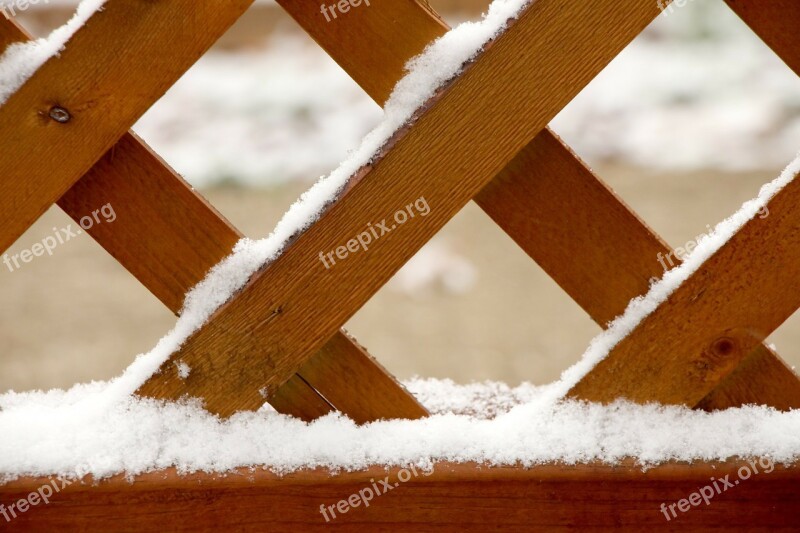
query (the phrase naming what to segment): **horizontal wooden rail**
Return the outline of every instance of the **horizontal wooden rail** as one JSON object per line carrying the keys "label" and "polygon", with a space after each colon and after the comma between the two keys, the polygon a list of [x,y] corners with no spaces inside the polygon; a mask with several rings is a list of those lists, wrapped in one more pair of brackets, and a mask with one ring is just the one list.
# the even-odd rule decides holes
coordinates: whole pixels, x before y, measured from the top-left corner
{"label": "horizontal wooden rail", "polygon": [[[220,309],[206,326],[187,340],[177,356],[194,368],[189,380],[179,380],[165,367],[139,391],[156,398],[202,397],[212,411],[225,415],[259,404],[259,389],[282,384],[359,308],[538,133],[546,127],[547,122],[658,14],[658,7],[636,0],[607,0],[591,4],[574,3],[567,6],[553,0],[538,0],[426,109],[413,126],[395,136],[390,150],[353,178],[346,191],[315,225],[296,238],[283,254],[255,277],[234,299]],[[389,216],[421,196],[431,205],[424,224],[411,222],[376,242],[368,253],[356,254],[329,270],[320,267],[319,253],[346,242],[370,223]],[[567,37],[574,44],[567,48],[557,44]],[[273,320],[258,320],[272,312]]]}
{"label": "horizontal wooden rail", "polygon": [[[703,531],[720,529],[740,531],[795,531],[800,519],[800,499],[796,490],[800,480],[800,468],[776,466],[769,474],[754,461],[759,472],[735,485],[739,470],[750,462],[733,460],[721,463],[669,464],[644,470],[628,462],[619,466],[591,465],[545,465],[528,468],[441,463],[428,472],[375,467],[362,471],[332,475],[328,470],[303,471],[281,477],[262,470],[243,470],[237,475],[216,476],[205,474],[179,476],[173,470],[137,476],[133,483],[119,476],[96,485],[73,483],[48,499],[51,503],[30,507],[7,525],[0,515],[0,527],[8,526],[10,531],[80,530],[105,531],[326,531],[332,528],[343,531],[483,531],[501,529],[508,531],[587,531],[591,530],[660,531]],[[51,483],[50,478],[23,479],[0,487],[0,501],[7,506]],[[734,487],[723,485],[707,504],[691,495],[725,477]],[[381,479],[393,488],[371,499],[367,508],[358,495],[370,498],[366,489],[386,491]],[[353,497],[358,506],[338,504]],[[326,506],[327,523],[320,506]],[[668,521],[661,506],[667,507]],[[674,518],[668,507],[673,504]]]}
{"label": "horizontal wooden rail", "polygon": [[[114,206],[118,218],[113,225],[95,225],[88,232],[96,240],[174,313],[181,309],[186,292],[203,279],[209,270],[228,255],[242,235],[179,176],[132,133],[127,133],[101,160],[58,201],[59,206],[75,220],[108,203]],[[427,414],[424,408],[372,358],[340,332],[299,371],[314,376],[309,380],[298,375],[292,378],[270,398],[270,403],[280,412],[310,421],[335,409],[307,381],[313,382],[322,393],[337,400],[336,408],[360,423],[391,418],[419,418]],[[0,19],[0,39],[7,43],[21,42],[31,37],[12,21]],[[333,367],[343,370],[353,367],[353,371],[330,375],[321,370]],[[372,398],[373,402],[365,406],[364,397]]]}

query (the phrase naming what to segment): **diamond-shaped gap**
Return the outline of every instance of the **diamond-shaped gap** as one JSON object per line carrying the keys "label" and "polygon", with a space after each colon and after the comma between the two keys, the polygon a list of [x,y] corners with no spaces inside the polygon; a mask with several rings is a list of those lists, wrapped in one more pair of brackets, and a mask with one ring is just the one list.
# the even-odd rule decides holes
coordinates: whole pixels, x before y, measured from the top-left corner
{"label": "diamond-shaped gap", "polygon": [[[308,184],[337,166],[381,119],[382,110],[276,3],[255,3],[234,27],[173,86],[142,118],[133,128],[160,156],[195,187],[206,189],[213,187],[246,187],[274,191],[293,181]],[[273,226],[265,226],[254,236],[264,236]]]}
{"label": "diamond-shaped gap", "polygon": [[448,378],[463,383],[488,379],[517,384],[524,381],[541,384],[553,381],[582,354],[590,339],[599,332],[599,327],[475,204],[471,203],[449,222],[437,236],[357,313],[346,327],[391,372],[402,380],[414,376]]}
{"label": "diamond-shaped gap", "polygon": [[[133,360],[136,354],[148,351],[174,323],[174,316],[131,275],[85,233],[77,234],[80,228],[57,207],[53,207],[3,255],[9,262],[0,264],[0,292],[2,299],[0,310],[0,337],[3,341],[0,363],[0,391],[59,388],[68,388],[77,383],[108,379],[120,374]],[[99,223],[110,224],[113,217],[98,214]],[[28,262],[23,262],[23,249],[38,252],[40,256],[25,254]],[[44,252],[42,242],[47,240],[53,255]],[[67,237],[70,228],[75,237]],[[60,233],[64,243],[55,237]]]}

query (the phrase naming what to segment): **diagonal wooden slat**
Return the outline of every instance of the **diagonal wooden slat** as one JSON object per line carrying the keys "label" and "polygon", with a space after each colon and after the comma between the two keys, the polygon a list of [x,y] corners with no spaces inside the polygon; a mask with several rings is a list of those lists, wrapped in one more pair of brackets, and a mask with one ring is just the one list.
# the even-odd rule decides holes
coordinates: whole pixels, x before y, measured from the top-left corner
{"label": "diagonal wooden slat", "polygon": [[636,401],[656,401],[666,404],[696,405],[760,343],[800,307],[800,208],[800,180],[795,180],[776,195],[769,204],[770,216],[764,219],[757,217],[750,221],[627,337],[570,392],[572,396],[604,402],[623,397]]}
{"label": "diagonal wooden slat", "polygon": [[[59,201],[59,206],[77,221],[87,213],[107,203],[113,204],[118,217],[113,225],[96,225],[88,232],[171,310],[176,313],[180,310],[186,292],[199,282],[212,267],[228,255],[242,235],[133,134],[128,133],[80,180]],[[427,415],[425,409],[392,377],[354,344],[348,349],[337,349],[350,342],[344,333],[340,333],[301,369],[319,378],[319,388],[324,394],[337,398],[337,408],[360,423],[385,418],[417,418]],[[301,376],[294,376],[269,401],[279,412],[310,420],[331,412],[333,407]],[[29,39],[22,28],[7,20],[0,20],[0,34],[8,44]],[[353,368],[363,379],[353,384],[349,373],[327,375],[319,369],[332,367]],[[373,402],[365,408],[362,397],[372,398]],[[351,398],[340,391],[350,391]]]}
{"label": "diagonal wooden slat", "polygon": [[[647,291],[650,279],[663,273],[657,259],[660,252],[665,255],[672,250],[648,227],[547,128],[541,133],[476,198],[477,204],[536,261],[602,327],[622,313],[630,299]],[[405,61],[422,51],[429,41],[441,35],[449,28],[429,7],[415,0],[391,0],[348,15],[347,24],[330,24],[322,17],[314,4],[279,0],[280,5],[379,103],[383,103],[402,74]],[[791,369],[766,346],[760,345],[749,357],[742,371],[735,371],[702,406],[709,409],[730,407],[749,403],[766,404],[781,409],[800,407],[800,381]],[[407,21],[402,25],[394,24],[398,20]]]}
{"label": "diagonal wooden slat", "polygon": [[[47,209],[61,197],[130,127],[224,32],[251,4],[253,0],[233,0],[224,3],[193,0],[173,0],[166,2],[144,2],[121,0],[109,0],[70,40],[65,50],[45,63],[0,109],[0,136],[4,143],[0,159],[0,211],[4,220],[0,233],[0,250],[5,250]],[[51,119],[50,112],[55,105],[65,109],[72,117],[65,123]]]}
{"label": "diagonal wooden slat", "polygon": [[424,50],[427,45],[448,31],[448,27],[429,6],[417,0],[383,0],[363,9],[353,9],[347,13],[347,19],[329,22],[320,14],[320,9],[315,3],[290,0],[277,0],[278,4],[292,16],[298,23],[366,92],[372,99],[382,105],[386,102],[394,87],[404,74],[406,63]]}
{"label": "diagonal wooden slat", "polygon": [[800,74],[800,35],[797,30],[800,25],[800,4],[794,0],[725,0],[731,9],[740,16],[763,41],[774,50],[781,59],[796,73]]}
{"label": "diagonal wooden slat", "polygon": [[[430,104],[412,127],[396,134],[390,150],[376,158],[374,165],[359,172],[337,201],[316,224],[295,239],[282,255],[259,273],[235,298],[220,309],[205,327],[188,339],[176,356],[190,364],[197,379],[190,383],[179,381],[165,371],[155,376],[139,390],[141,394],[161,398],[177,398],[185,394],[204,398],[209,409],[223,415],[258,406],[258,389],[283,383],[314,352],[437,231],[546,126],[547,122],[658,14],[658,7],[636,0],[605,0],[592,4],[572,3],[567,5],[553,0],[539,0],[526,8],[520,18]],[[419,197],[425,197],[432,208],[423,225],[410,223],[376,242],[368,253],[356,254],[329,270],[320,267],[318,253],[347,242],[371,221],[379,221]],[[256,318],[278,309],[273,319],[265,322]]]}

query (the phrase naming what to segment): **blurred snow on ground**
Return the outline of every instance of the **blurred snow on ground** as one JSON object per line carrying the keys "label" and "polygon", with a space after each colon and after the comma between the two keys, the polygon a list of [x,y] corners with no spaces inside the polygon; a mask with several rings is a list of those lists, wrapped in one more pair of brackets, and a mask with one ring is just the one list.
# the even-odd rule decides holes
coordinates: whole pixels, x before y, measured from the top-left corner
{"label": "blurred snow on ground", "polygon": [[709,169],[740,171],[782,167],[794,157],[800,144],[800,79],[729,10],[720,2],[707,2],[682,8],[668,17],[662,17],[640,38],[621,55],[553,121],[553,128],[581,154],[590,160],[616,160],[631,164],[670,170],[690,170]]}
{"label": "blurred snow on ground", "polygon": [[[661,169],[684,170],[712,169],[745,170],[782,168],[795,154],[800,143],[800,80],[720,1],[692,3],[657,21],[603,72],[553,123],[553,128],[589,162],[617,161]],[[319,48],[302,35],[281,33],[272,36],[261,49],[235,52],[213,52],[204,58],[136,125],[136,131],[197,187],[226,182],[266,186],[290,180],[312,180],[336,166],[382,116],[379,107]]]}
{"label": "blurred snow on ground", "polygon": [[337,165],[381,119],[382,112],[325,53],[310,44],[300,35],[275,35],[263,49],[211,53],[202,58],[134,128],[160,155],[196,187],[229,181],[250,185],[270,185],[296,179],[313,180]]}
{"label": "blurred snow on ground", "polygon": [[462,294],[468,292],[474,287],[478,277],[477,270],[473,263],[462,255],[455,252],[441,239],[435,238],[420,250],[392,279],[387,286],[390,290],[414,296],[423,296],[430,295],[437,290],[452,294]]}

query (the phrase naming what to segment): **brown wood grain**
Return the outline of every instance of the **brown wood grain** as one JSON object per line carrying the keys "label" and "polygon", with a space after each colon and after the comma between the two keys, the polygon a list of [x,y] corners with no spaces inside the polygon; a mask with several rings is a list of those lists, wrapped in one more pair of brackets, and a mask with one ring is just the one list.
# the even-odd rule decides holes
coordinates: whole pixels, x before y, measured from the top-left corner
{"label": "brown wood grain", "polygon": [[[210,269],[228,255],[242,235],[179,176],[132,133],[127,133],[101,160],[58,201],[59,206],[76,221],[109,202],[114,207],[117,218],[113,224],[94,225],[88,233],[137,278],[175,314],[181,309],[185,293],[202,280]],[[348,339],[344,333],[338,333],[323,349],[320,356],[311,359],[303,368],[319,379],[319,388],[337,399],[337,409],[357,420],[366,422],[383,418],[417,418],[428,414],[400,384],[355,345],[339,353],[336,348],[346,346]],[[270,398],[270,403],[280,412],[310,421],[335,409],[301,376],[294,376]],[[30,38],[23,29],[11,21],[0,20],[0,31],[10,42],[21,42]],[[327,375],[316,367],[331,368],[331,358],[336,358],[335,366],[341,368],[351,364],[362,380],[359,387],[353,387],[348,373]],[[363,400],[341,392],[350,391],[352,395],[363,394],[375,400],[367,410],[362,410]]]}
{"label": "brown wood grain", "polygon": [[9,45],[27,40],[22,32],[21,27],[12,19],[7,19],[3,16],[0,26],[0,54],[4,53],[6,49]]}
{"label": "brown wood grain", "polygon": [[726,0],[727,4],[744,20],[765,43],[773,49],[794,72],[800,74],[800,35],[797,30],[800,23],[800,4],[794,0]]}
{"label": "brown wood grain", "polygon": [[[800,520],[800,500],[797,493],[800,471],[796,465],[778,466],[768,473],[755,462],[758,473],[695,507],[689,505],[689,510],[667,521],[660,507],[676,504],[706,486],[713,486],[711,479],[738,480],[738,470],[750,461],[734,459],[727,462],[687,464],[673,463],[644,470],[628,461],[618,466],[549,464],[528,468],[439,463],[427,477],[419,468],[408,481],[371,500],[368,508],[361,504],[325,521],[319,506],[331,506],[377,483],[387,477],[390,486],[397,482],[400,469],[373,467],[362,471],[332,474],[326,470],[306,470],[280,477],[263,470],[244,470],[224,476],[197,474],[180,476],[171,470],[137,476],[133,483],[119,476],[93,485],[74,483],[50,499],[50,504],[33,507],[9,524],[9,531],[48,531],[52,530],[122,532],[179,531],[326,531],[332,528],[343,531],[669,531],[795,531]],[[25,497],[51,481],[45,478],[23,479],[0,487],[0,501],[7,505]]]}
{"label": "brown wood grain", "polygon": [[362,4],[335,20],[327,21],[317,3],[290,0],[277,1],[320,46],[379,104],[385,104],[396,83],[403,77],[405,64],[412,58],[421,53],[428,44],[445,33],[449,28],[430,7],[416,0],[382,0],[369,6]]}
{"label": "brown wood grain", "polygon": [[800,307],[800,211],[796,207],[800,201],[800,179],[789,184],[769,204],[769,216],[763,219],[757,216],[748,223],[632,332],[571,391],[570,395],[594,401],[608,402],[620,397],[640,402],[653,401],[669,404],[697,405],[758,345]]}
{"label": "brown wood grain", "polygon": [[[316,224],[295,239],[283,255],[262,270],[235,298],[222,307],[205,327],[188,339],[176,355],[193,367],[194,381],[183,382],[165,372],[149,381],[139,392],[157,398],[202,397],[212,411],[225,415],[259,404],[258,390],[282,384],[433,235],[546,126],[547,122],[659,13],[656,6],[633,0],[564,5],[553,0],[540,0],[528,6],[520,18],[429,106],[412,127],[396,134],[388,150],[351,180],[346,191]],[[432,209],[424,224],[411,222],[377,241],[368,253],[356,254],[327,271],[320,266],[319,253],[345,243],[372,222],[380,221],[419,197],[425,197]],[[567,48],[560,44],[567,38],[573,44]],[[273,313],[273,320],[258,319]]]}
{"label": "brown wood grain", "polygon": [[[409,393],[353,338],[340,332],[327,342],[319,352],[299,370],[298,374],[304,379],[318,386],[327,400],[334,406],[348,405],[348,414],[356,423],[366,423],[381,419],[416,419],[428,416],[427,410]],[[330,376],[336,376],[337,385],[325,386],[320,385],[332,381]]]}
{"label": "brown wood grain", "polygon": [[[597,323],[603,326],[622,313],[630,300],[648,291],[650,278],[664,274],[657,257],[672,251],[639,217],[549,130],[545,129],[475,198],[479,206],[536,261]],[[412,0],[388,0],[336,21],[327,22],[315,4],[285,1],[280,3],[297,21],[350,75],[377,102],[382,103],[403,74],[405,61],[420,53],[431,40],[442,35],[449,28],[430,8]],[[734,371],[703,403],[705,409],[723,408],[748,404],[766,404],[781,409],[800,408],[800,381],[792,370],[766,346],[760,345],[747,359],[741,370]],[[414,31],[402,31],[409,26]]]}
{"label": "brown wood grain", "polygon": [[[166,2],[143,2],[123,0],[110,0],[77,31],[61,54],[47,61],[0,109],[0,138],[4,141],[0,157],[0,211],[3,215],[3,225],[0,229],[0,250],[5,250],[47,209],[61,197],[214,42],[251,4],[253,0],[234,0],[225,3],[191,0],[173,0]],[[72,115],[68,123],[60,123],[50,118],[50,111],[55,105],[65,109]]]}

